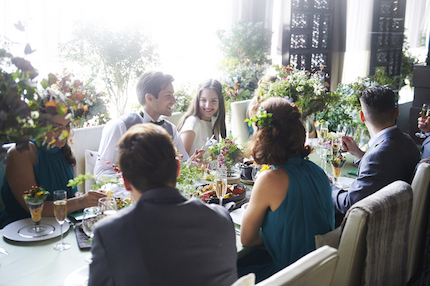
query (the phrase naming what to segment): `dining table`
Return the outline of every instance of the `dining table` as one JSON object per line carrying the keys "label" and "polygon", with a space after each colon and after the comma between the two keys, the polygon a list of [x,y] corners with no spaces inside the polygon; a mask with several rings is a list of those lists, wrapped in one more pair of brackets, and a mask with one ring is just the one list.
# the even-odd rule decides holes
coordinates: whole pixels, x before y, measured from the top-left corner
{"label": "dining table", "polygon": [[[5,230],[0,230],[2,237],[0,240],[0,286],[5,286],[50,285],[54,286],[67,285],[80,285],[78,284],[73,284],[73,273],[88,273],[88,264],[85,259],[90,253],[90,249],[80,249],[77,240],[76,234],[78,227],[75,228],[72,221],[70,227],[64,234],[64,242],[70,244],[71,248],[65,251],[57,251],[52,247],[60,241],[60,236],[45,240],[39,241],[15,241],[4,237],[3,232]],[[244,207],[240,207],[230,212],[231,216],[236,228],[236,241],[238,257],[250,250],[249,248],[244,248],[240,241],[240,229],[241,217],[244,211]],[[357,167],[352,164],[353,158],[350,154],[345,154],[347,160],[342,170],[341,176],[352,179],[356,177],[352,173]],[[313,152],[309,155],[309,159],[317,164],[322,163],[319,155]],[[245,184],[250,192],[252,192],[252,184]],[[2,254],[1,249],[6,251],[8,255]]]}

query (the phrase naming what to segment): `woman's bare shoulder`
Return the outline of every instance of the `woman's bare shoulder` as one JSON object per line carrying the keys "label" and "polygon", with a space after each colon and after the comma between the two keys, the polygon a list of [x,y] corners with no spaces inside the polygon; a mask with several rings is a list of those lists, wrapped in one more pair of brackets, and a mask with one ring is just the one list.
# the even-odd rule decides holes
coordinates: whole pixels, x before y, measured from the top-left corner
{"label": "woman's bare shoulder", "polygon": [[24,150],[18,150],[15,145],[11,147],[8,151],[8,161],[13,161],[20,162],[24,163],[24,162],[28,161],[34,164],[36,163],[37,157],[37,147],[34,143],[30,142],[28,144],[28,149]]}

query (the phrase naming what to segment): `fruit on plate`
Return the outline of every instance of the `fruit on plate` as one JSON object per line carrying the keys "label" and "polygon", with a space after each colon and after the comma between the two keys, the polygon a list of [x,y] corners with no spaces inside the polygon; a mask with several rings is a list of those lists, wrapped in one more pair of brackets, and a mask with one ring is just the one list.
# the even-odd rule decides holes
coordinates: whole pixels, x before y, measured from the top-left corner
{"label": "fruit on plate", "polygon": [[[204,194],[201,195],[201,197],[203,202],[207,202],[211,200],[212,199],[217,199],[216,193],[215,190],[215,184],[208,184],[210,185],[201,186],[197,189]],[[237,184],[233,184],[235,185],[228,185],[226,194],[223,199],[233,198],[241,195],[245,193],[245,188],[243,185]]]}

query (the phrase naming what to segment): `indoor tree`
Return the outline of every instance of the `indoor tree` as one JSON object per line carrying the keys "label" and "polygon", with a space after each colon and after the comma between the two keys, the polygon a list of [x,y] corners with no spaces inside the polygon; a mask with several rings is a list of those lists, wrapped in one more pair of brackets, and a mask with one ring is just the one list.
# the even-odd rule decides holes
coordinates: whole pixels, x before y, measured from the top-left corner
{"label": "indoor tree", "polygon": [[150,37],[142,29],[135,27],[127,27],[120,29],[110,30],[98,25],[91,23],[84,23],[74,31],[72,39],[61,46],[63,56],[67,59],[78,63],[81,65],[90,69],[92,74],[91,77],[101,80],[104,84],[114,105],[116,106],[118,116],[124,114],[127,105],[128,97],[128,89],[130,81],[138,77],[144,72],[159,63],[159,58],[156,49],[156,45],[152,42]]}

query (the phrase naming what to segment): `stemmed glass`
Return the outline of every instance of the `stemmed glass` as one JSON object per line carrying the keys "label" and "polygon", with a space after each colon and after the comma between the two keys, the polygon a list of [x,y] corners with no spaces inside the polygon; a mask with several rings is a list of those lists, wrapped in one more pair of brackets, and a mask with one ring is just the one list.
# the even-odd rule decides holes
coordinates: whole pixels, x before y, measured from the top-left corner
{"label": "stemmed glass", "polygon": [[117,208],[118,210],[116,199],[112,197],[103,197],[105,198],[100,198],[98,201],[98,205],[100,214],[100,218],[104,218],[102,217],[113,215],[117,213]]}
{"label": "stemmed glass", "polygon": [[[425,102],[422,106],[421,117],[423,122],[424,121],[426,120],[428,116],[430,111],[430,106],[429,108]],[[426,136],[420,129],[420,131],[415,133],[415,137],[416,136],[422,139],[427,137]]]}
{"label": "stemmed glass", "polygon": [[34,223],[34,225],[21,229],[17,232],[20,236],[28,238],[36,238],[45,236],[50,234],[54,232],[54,227],[50,225],[40,223],[42,216],[42,212],[45,200],[49,193],[41,188],[35,186],[31,190],[24,193],[23,197],[30,211],[31,217]]}
{"label": "stemmed glass", "polygon": [[323,122],[321,123],[321,127],[320,129],[321,135],[323,142],[325,142],[327,138],[328,134],[328,124],[327,122]]}
{"label": "stemmed glass", "polygon": [[217,169],[217,174],[215,180],[215,186],[216,194],[219,200],[219,204],[222,206],[223,199],[226,194],[227,188],[227,171],[225,167],[223,165],[222,167]]}
{"label": "stemmed glass", "polygon": [[340,184],[339,180],[341,172],[342,169],[346,161],[346,158],[341,155],[341,153],[336,154],[338,155],[333,155],[331,160],[331,164],[333,169],[334,183],[334,185],[338,187],[343,188],[344,186]]}
{"label": "stemmed glass", "polygon": [[67,192],[64,190],[56,190],[58,191],[54,191],[53,196],[54,210],[54,214],[57,221],[60,225],[61,241],[62,242],[55,245],[54,244],[54,249],[58,251],[62,251],[70,249],[71,245],[63,242],[63,236],[62,227],[66,218],[67,214]]}
{"label": "stemmed glass", "polygon": [[[101,212],[99,207],[89,207],[84,209],[83,213],[83,217],[82,226],[84,233],[88,236],[90,240],[92,239],[94,235],[93,228],[94,224],[100,219]],[[92,263],[92,255],[90,254],[85,257],[85,261],[88,263]]]}

